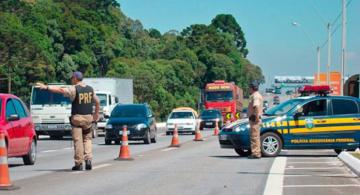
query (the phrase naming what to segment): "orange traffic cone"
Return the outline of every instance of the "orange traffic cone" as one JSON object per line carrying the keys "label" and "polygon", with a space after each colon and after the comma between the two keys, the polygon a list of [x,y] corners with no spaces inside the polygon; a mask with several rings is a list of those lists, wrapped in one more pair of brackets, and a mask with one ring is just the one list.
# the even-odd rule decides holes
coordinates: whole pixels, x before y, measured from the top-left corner
{"label": "orange traffic cone", "polygon": [[204,139],[202,137],[200,130],[200,122],[195,131],[195,137],[194,141],[204,141]]}
{"label": "orange traffic cone", "polygon": [[130,157],[130,153],[128,145],[127,127],[128,126],[123,126],[122,135],[122,139],[119,155],[119,157],[114,160],[134,160],[134,159]]}
{"label": "orange traffic cone", "polygon": [[173,131],[173,136],[172,141],[170,147],[180,147],[180,144],[178,134],[177,124],[176,123]]}
{"label": "orange traffic cone", "polygon": [[220,133],[219,132],[218,120],[216,120],[216,122],[213,135],[216,136]]}
{"label": "orange traffic cone", "polygon": [[9,175],[9,171],[7,159],[7,150],[5,140],[5,135],[1,133],[0,136],[0,190],[12,190],[19,189],[19,187],[13,186],[11,183]]}

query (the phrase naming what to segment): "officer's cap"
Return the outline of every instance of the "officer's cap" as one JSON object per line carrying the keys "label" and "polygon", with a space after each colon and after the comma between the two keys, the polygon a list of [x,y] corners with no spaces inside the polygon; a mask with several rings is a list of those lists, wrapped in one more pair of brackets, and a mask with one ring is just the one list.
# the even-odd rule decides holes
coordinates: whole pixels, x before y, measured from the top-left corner
{"label": "officer's cap", "polygon": [[259,85],[258,81],[253,81],[249,83],[249,87],[253,88],[258,89]]}
{"label": "officer's cap", "polygon": [[74,73],[73,71],[72,78],[76,78],[77,80],[82,81],[83,79],[83,74],[79,71],[75,71]]}

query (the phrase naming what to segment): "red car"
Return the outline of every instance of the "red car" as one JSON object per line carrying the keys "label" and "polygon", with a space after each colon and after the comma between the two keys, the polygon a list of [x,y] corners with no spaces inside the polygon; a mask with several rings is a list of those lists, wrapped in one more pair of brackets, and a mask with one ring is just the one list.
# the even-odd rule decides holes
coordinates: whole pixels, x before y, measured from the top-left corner
{"label": "red car", "polygon": [[3,133],[5,136],[7,147],[8,157],[19,157],[23,158],[24,164],[27,165],[34,165],[36,158],[36,146],[37,140],[33,122],[30,114],[27,108],[23,102],[17,97],[13,95],[9,94],[0,94],[0,133]]}

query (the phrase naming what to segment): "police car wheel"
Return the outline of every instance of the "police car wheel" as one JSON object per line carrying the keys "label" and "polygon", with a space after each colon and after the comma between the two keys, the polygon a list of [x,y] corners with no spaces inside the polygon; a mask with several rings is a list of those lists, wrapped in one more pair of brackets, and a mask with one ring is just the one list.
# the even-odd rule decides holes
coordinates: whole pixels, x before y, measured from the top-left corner
{"label": "police car wheel", "polygon": [[262,135],[261,136],[261,148],[262,156],[267,157],[274,157],[278,155],[281,151],[282,145],[282,141],[280,137],[276,134],[271,132],[269,132]]}
{"label": "police car wheel", "polygon": [[236,148],[234,149],[236,153],[240,156],[246,156],[250,155],[251,151],[250,150],[246,150],[238,148],[237,150]]}

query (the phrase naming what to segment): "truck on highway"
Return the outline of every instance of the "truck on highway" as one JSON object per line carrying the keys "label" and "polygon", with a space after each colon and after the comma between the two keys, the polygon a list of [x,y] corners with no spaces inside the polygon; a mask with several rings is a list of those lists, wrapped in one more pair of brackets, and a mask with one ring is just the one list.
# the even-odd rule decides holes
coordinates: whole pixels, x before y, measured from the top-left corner
{"label": "truck on highway", "polygon": [[[46,90],[41,90],[38,88],[33,87],[32,90],[30,104],[30,109],[32,117],[34,123],[37,136],[42,135],[50,135],[50,139],[61,139],[65,135],[71,135],[71,130],[72,128],[69,121],[69,118],[71,114],[71,100],[61,94],[51,93]],[[48,85],[63,87],[69,87],[70,85],[59,83],[53,83]]]}
{"label": "truck on highway", "polygon": [[224,121],[233,121],[237,120],[240,116],[242,110],[243,104],[243,90],[232,82],[226,82],[223,80],[217,80],[212,83],[207,83],[204,91],[203,98],[203,102],[206,109],[217,109],[221,111]]}
{"label": "truck on highway", "polygon": [[118,103],[125,104],[133,104],[133,79],[105,78],[83,78],[83,82],[93,88],[100,101],[100,116],[99,120],[97,124],[97,128],[105,133],[105,128],[107,120],[109,117],[113,109]]}

